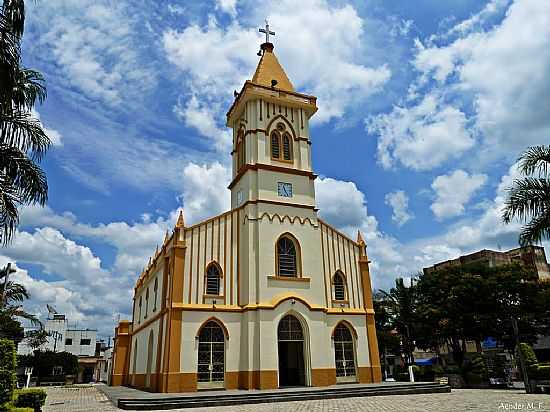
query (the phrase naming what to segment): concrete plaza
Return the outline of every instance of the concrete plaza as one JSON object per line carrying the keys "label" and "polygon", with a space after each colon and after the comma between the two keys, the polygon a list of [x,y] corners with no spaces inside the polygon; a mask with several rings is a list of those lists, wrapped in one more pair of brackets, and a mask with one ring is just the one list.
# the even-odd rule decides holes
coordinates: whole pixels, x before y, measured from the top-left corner
{"label": "concrete plaza", "polygon": [[[392,412],[419,411],[434,412],[469,411],[489,412],[496,411],[550,411],[550,395],[528,395],[520,390],[476,390],[464,389],[442,394],[403,395],[319,400],[309,401],[277,403],[232,406],[226,407],[200,408],[204,411],[241,412],[286,412],[290,411],[303,412],[307,411],[322,412],[344,411],[349,412],[369,411]],[[48,394],[46,406],[42,409],[46,412],[82,412],[86,411],[103,412],[119,411],[95,385],[86,386],[58,387],[45,388]],[[193,411],[194,409],[177,409],[176,411]]]}

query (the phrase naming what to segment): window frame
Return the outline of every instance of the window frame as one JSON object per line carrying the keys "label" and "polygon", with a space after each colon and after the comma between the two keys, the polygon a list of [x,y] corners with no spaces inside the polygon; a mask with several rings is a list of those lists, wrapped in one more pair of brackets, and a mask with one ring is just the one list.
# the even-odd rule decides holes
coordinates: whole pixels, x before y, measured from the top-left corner
{"label": "window frame", "polygon": [[[345,275],[341,270],[337,270],[333,275],[331,285],[332,283],[332,299],[334,303],[349,303],[348,294],[347,279]],[[344,294],[343,299],[338,299],[336,295],[336,282],[335,282],[337,277],[338,277],[342,280],[343,294]]]}
{"label": "window frame", "polygon": [[[222,286],[223,272],[220,266],[216,261],[211,261],[206,267],[204,274],[204,286],[203,297],[208,298],[223,298],[224,296],[222,292]],[[208,277],[209,271],[212,267],[216,268],[218,273],[218,289],[216,294],[209,293],[208,288]]]}
{"label": "window frame", "polygon": [[154,312],[157,310],[157,306],[158,288],[158,277],[155,277],[154,288],[153,287],[154,293],[154,303],[152,311]]}
{"label": "window frame", "polygon": [[[284,278],[293,279],[302,277],[301,262],[301,249],[299,241],[297,240],[295,236],[288,232],[286,232],[279,236],[275,243],[275,278]],[[280,269],[280,265],[279,242],[286,238],[294,244],[295,258],[295,275],[281,274]]]}
{"label": "window frame", "polygon": [[[288,163],[294,163],[293,138],[291,133],[287,129],[286,125],[282,122],[278,122],[273,130],[269,134],[270,156],[273,161]],[[273,145],[273,136],[277,136],[276,137],[278,148],[278,157],[274,156]],[[285,159],[285,138],[288,138],[288,142],[289,150],[288,148],[289,159]]]}

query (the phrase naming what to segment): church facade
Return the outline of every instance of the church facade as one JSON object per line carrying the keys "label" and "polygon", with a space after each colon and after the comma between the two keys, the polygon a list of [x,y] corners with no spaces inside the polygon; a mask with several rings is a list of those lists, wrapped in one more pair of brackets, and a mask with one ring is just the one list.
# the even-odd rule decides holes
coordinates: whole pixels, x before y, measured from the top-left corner
{"label": "church facade", "polygon": [[261,45],[262,55],[252,80],[247,80],[227,113],[227,126],[233,129],[231,210],[188,227],[181,212],[175,227],[154,254],[134,287],[133,321],[121,321],[115,330],[115,342],[111,384],[132,386],[158,392],[183,392],[214,388],[269,389],[290,386],[326,386],[341,382],[378,383],[381,379],[368,260],[365,243],[359,231],[357,240],[351,239],[319,218],[316,209],[309,122],[317,110],[315,97],[296,92],[273,52],[273,44],[267,42]]}

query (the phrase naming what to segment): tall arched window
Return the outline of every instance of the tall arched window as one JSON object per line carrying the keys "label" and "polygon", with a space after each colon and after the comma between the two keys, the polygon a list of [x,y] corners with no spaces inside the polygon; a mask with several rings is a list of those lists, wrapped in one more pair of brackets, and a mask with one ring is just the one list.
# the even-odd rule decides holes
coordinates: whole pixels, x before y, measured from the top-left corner
{"label": "tall arched window", "polygon": [[288,161],[292,160],[292,148],[291,137],[287,134],[289,133],[285,133],[282,138],[283,142],[283,160],[288,160]]}
{"label": "tall arched window", "polygon": [[277,243],[277,276],[283,276],[294,277],[298,276],[298,260],[297,245],[294,240],[289,236],[282,236]]}
{"label": "tall arched window", "polygon": [[208,295],[216,295],[216,296],[220,294],[220,287],[221,271],[218,265],[212,262],[207,268],[206,272],[205,287],[205,293]]}
{"label": "tall arched window", "polygon": [[275,131],[273,131],[271,135],[271,157],[274,159],[280,159],[280,141],[279,134]]}
{"label": "tall arched window", "polygon": [[154,302],[153,311],[156,311],[157,305],[158,287],[158,278],[155,278],[154,287]]}
{"label": "tall arched window", "polygon": [[145,313],[144,318],[147,318],[148,314],[148,310],[149,294],[149,286],[146,291],[145,300]]}
{"label": "tall arched window", "polygon": [[237,137],[237,145],[236,149],[237,155],[237,170],[244,166],[245,162],[245,152],[244,135],[244,131],[240,130]]}
{"label": "tall arched window", "polygon": [[139,311],[138,324],[140,323],[142,315],[142,296],[140,296],[139,303]]}
{"label": "tall arched window", "polygon": [[349,328],[344,323],[340,323],[334,331],[334,347],[335,353],[336,375],[338,380],[355,380],[356,371],[355,370],[355,355],[353,337]]}
{"label": "tall arched window", "polygon": [[344,301],[346,298],[346,289],[345,278],[343,274],[339,271],[334,275],[333,279],[334,295],[334,299],[337,301]]}
{"label": "tall arched window", "polygon": [[270,136],[271,142],[271,158],[275,160],[284,161],[292,161],[293,154],[292,153],[292,138],[288,132],[284,123],[281,122],[277,124],[276,130],[272,131]]}

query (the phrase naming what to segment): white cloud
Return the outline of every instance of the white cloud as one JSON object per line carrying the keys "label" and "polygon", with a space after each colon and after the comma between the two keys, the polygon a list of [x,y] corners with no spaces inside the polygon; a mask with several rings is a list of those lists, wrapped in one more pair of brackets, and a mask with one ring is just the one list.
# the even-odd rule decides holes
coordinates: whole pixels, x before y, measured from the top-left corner
{"label": "white cloud", "polygon": [[182,197],[185,213],[186,224],[193,224],[223,212],[229,210],[230,206],[230,193],[227,188],[230,181],[231,175],[230,170],[220,164],[220,163],[216,162],[209,165],[205,164],[201,165],[191,163],[186,166],[183,173],[184,183],[184,187]]}
{"label": "white cloud", "polygon": [[[222,27],[212,16],[207,26],[189,25],[183,31],[167,30],[163,35],[163,45],[169,61],[191,76],[188,89],[200,100],[199,107],[211,107],[217,124],[222,125],[224,120],[223,115],[230,103],[231,91],[242,87],[245,79],[252,77],[258,59],[256,55],[261,39],[256,27],[249,27],[248,21],[262,21],[266,16],[276,32],[276,52],[289,77],[297,89],[318,96],[319,110],[313,121],[322,122],[341,118],[345,112],[370,96],[380,91],[392,74],[386,66],[368,67],[361,63],[361,54],[356,52],[358,47],[363,47],[367,42],[364,37],[364,22],[352,6],[332,6],[323,0],[308,0],[298,3],[288,0],[278,3],[273,7],[266,3],[255,4],[248,19],[234,20],[226,27]],[[296,27],[322,27],[323,30],[296,30]],[[210,57],[205,59],[205,49]]]}
{"label": "white cloud", "polygon": [[100,259],[94,255],[89,248],[64,237],[58,230],[48,227],[35,230],[33,234],[26,232],[18,232],[12,244],[3,250],[0,260],[38,265],[50,279],[39,280],[32,276],[25,270],[19,269],[13,278],[27,287],[31,295],[31,300],[24,305],[35,313],[45,314],[45,303],[53,304],[57,309],[66,313],[72,321],[84,321],[87,327],[97,327],[102,334],[112,334],[112,318],[115,313],[129,314],[131,306],[131,288],[133,281],[130,277],[108,271],[102,267]]}
{"label": "white cloud", "polygon": [[81,239],[94,239],[115,247],[117,252],[113,269],[118,273],[125,276],[134,276],[141,271],[157,245],[162,243],[166,230],[171,229],[175,223],[174,211],[166,218],[159,217],[155,221],[145,216],[141,222],[135,222],[130,224],[126,222],[111,222],[106,224],[90,225],[79,222],[74,214],[68,212],[57,214],[47,206],[43,208],[36,206],[30,206],[22,209],[21,214],[21,226],[26,227],[52,227],[64,233]]}
{"label": "white cloud", "polygon": [[216,8],[219,9],[233,17],[236,17],[237,13],[236,4],[237,6],[237,0],[216,0]]}
{"label": "white cloud", "polygon": [[207,106],[204,102],[200,102],[196,95],[193,95],[182,108],[181,104],[174,106],[174,113],[183,120],[188,127],[193,127],[202,135],[210,139],[214,142],[216,149],[221,153],[230,153],[232,142],[232,135],[228,128],[221,129],[218,127],[215,118],[216,113],[213,111],[211,106]]}
{"label": "white cloud", "polygon": [[91,100],[100,100],[104,103],[115,106],[128,102],[129,95],[136,99],[146,90],[155,85],[155,73],[139,57],[139,40],[133,30],[133,24],[143,24],[134,20],[135,12],[122,2],[113,2],[90,0],[52,0],[36,5],[30,14],[33,30],[37,30],[31,41],[48,52],[42,55],[56,64],[64,72],[66,85],[82,91]]}
{"label": "white cloud", "polygon": [[[419,42],[417,54],[414,63],[420,73],[419,84],[431,78],[436,80],[436,88],[445,87],[467,101],[471,99],[475,129],[481,132],[483,146],[478,151],[483,159],[488,160],[497,157],[516,157],[517,153],[529,145],[545,143],[550,132],[550,119],[546,109],[550,104],[550,85],[545,74],[550,71],[550,2],[537,0],[514,1],[507,10],[505,17],[500,24],[485,29],[478,22],[487,18],[484,14],[458,24],[451,32],[460,36],[449,44],[438,45],[428,41],[427,47]],[[487,7],[486,14],[496,13],[509,3],[504,1],[492,1]]]}
{"label": "white cloud", "polygon": [[402,190],[398,190],[386,194],[385,199],[385,203],[392,208],[392,219],[398,226],[402,226],[411,219],[414,217],[409,211],[408,206],[409,199],[406,193]]}
{"label": "white cloud", "polygon": [[438,220],[462,215],[465,211],[465,206],[479,189],[484,186],[487,181],[487,176],[483,174],[475,174],[471,175],[462,170],[457,170],[446,175],[441,175],[435,178],[431,186],[435,193],[436,197],[435,201],[431,204],[431,209]]}
{"label": "white cloud", "polygon": [[465,114],[458,109],[442,102],[438,96],[431,94],[425,96],[419,104],[408,108],[395,106],[389,114],[380,114],[367,120],[368,132],[379,134],[378,147],[378,160],[384,168],[391,168],[397,161],[409,168],[417,170],[428,170],[441,165],[449,159],[458,157],[474,145],[474,140],[467,128],[467,120]]}

